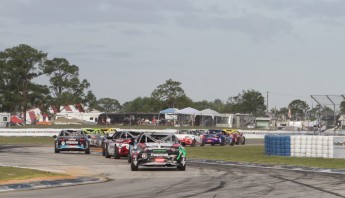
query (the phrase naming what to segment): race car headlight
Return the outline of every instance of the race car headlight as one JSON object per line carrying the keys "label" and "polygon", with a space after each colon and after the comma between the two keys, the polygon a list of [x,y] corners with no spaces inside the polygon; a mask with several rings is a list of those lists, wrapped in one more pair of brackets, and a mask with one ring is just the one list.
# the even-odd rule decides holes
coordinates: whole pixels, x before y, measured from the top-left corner
{"label": "race car headlight", "polygon": [[147,158],[147,153],[142,153],[141,157],[142,155],[142,158]]}

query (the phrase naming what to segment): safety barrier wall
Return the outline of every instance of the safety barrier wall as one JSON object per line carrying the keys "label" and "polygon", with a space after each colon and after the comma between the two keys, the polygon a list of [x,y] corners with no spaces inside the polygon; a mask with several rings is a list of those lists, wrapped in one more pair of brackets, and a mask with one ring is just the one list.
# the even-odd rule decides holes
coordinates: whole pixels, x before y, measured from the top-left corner
{"label": "safety barrier wall", "polygon": [[13,129],[8,128],[4,129],[0,129],[0,136],[53,136],[58,134],[61,130],[62,129]]}
{"label": "safety barrier wall", "polygon": [[[44,129],[20,129],[4,128],[0,128],[0,136],[52,136],[58,134],[58,133],[61,129],[56,128]],[[251,139],[264,139],[265,135],[310,135],[314,133],[310,131],[274,131],[254,130],[238,130],[243,133],[246,138]],[[172,130],[176,130],[174,129],[169,129]],[[178,128],[175,129],[178,130]]]}
{"label": "safety barrier wall", "polygon": [[293,157],[303,157],[326,158],[345,158],[345,137],[341,136],[314,136],[300,135],[287,136],[265,135],[265,151],[266,155],[290,156]]}

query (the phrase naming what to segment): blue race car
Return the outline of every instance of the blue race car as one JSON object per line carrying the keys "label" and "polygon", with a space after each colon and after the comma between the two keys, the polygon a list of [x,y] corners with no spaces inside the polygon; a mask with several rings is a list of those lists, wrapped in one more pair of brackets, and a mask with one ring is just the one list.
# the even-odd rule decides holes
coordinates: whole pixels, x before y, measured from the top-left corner
{"label": "blue race car", "polygon": [[224,132],[220,130],[221,131],[212,130],[202,136],[202,141],[201,146],[204,146],[206,144],[211,144],[213,147],[216,144],[220,144],[218,145],[223,146],[227,144],[231,145],[232,139],[232,137],[228,135]]}
{"label": "blue race car", "polygon": [[84,151],[86,155],[87,154],[90,154],[90,144],[88,135],[83,131],[81,130],[63,130],[57,135],[59,136],[54,135],[55,141],[55,153],[59,153],[61,151]]}

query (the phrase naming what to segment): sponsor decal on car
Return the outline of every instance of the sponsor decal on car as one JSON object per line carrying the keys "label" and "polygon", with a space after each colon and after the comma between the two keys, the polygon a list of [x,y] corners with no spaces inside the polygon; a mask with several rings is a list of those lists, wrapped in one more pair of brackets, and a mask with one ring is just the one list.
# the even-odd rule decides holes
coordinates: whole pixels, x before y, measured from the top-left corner
{"label": "sponsor decal on car", "polygon": [[163,153],[167,152],[166,149],[156,149],[152,151],[155,153]]}
{"label": "sponsor decal on car", "polygon": [[151,156],[156,157],[168,157],[168,153],[152,153]]}

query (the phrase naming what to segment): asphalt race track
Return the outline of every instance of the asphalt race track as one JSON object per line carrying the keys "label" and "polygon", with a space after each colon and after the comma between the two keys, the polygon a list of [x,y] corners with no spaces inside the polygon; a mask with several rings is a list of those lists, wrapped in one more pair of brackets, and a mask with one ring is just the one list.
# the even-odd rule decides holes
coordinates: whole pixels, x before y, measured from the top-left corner
{"label": "asphalt race track", "polygon": [[53,147],[28,147],[2,146],[0,149],[0,165],[17,166],[70,174],[79,177],[85,177],[106,178],[110,181],[92,184],[74,185],[41,189],[12,191],[0,193],[0,197],[9,198],[16,198],[20,197],[31,198],[45,197],[54,198],[59,198],[63,197],[70,198],[87,198],[91,197],[108,198],[119,197],[123,198],[150,197],[162,197],[166,198],[175,197],[185,198],[194,197],[200,198],[227,197],[311,197],[316,198],[341,197],[345,197],[345,174],[323,173],[319,173],[304,171],[283,170],[272,168],[261,168],[246,166],[234,166],[212,165],[193,163],[189,163],[185,172],[169,168],[154,169],[148,168],[139,169],[139,172],[131,172],[130,167],[125,158],[117,160],[113,159],[106,159],[98,153],[92,151],[91,155],[75,152],[68,152],[57,154],[53,153]]}

